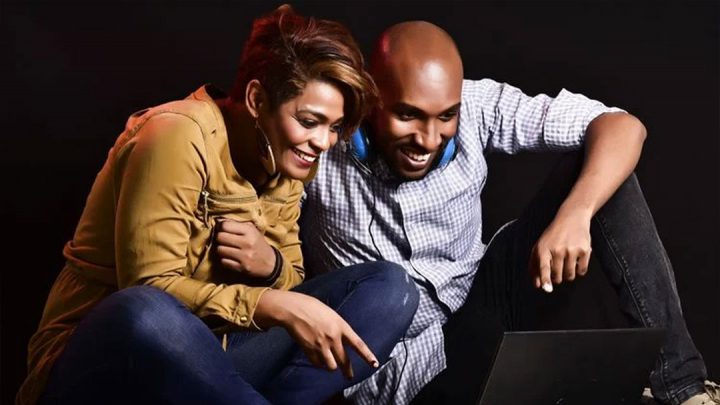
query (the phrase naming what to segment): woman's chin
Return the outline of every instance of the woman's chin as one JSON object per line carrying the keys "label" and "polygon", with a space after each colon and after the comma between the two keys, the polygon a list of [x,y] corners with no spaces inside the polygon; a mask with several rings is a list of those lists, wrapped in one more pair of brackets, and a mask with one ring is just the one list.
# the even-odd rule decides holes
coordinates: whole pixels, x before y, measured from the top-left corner
{"label": "woman's chin", "polygon": [[280,172],[286,177],[291,178],[297,180],[305,180],[309,176],[310,172],[310,168],[306,168],[294,167],[283,167]]}

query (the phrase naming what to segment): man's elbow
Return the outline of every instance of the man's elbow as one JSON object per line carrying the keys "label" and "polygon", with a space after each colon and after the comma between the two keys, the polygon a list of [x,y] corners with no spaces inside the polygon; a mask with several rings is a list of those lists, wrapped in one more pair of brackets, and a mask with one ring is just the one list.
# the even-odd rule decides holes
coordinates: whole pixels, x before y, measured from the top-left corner
{"label": "man's elbow", "polygon": [[627,113],[627,120],[629,121],[628,125],[632,128],[630,132],[636,134],[638,139],[641,144],[646,140],[647,136],[647,130],[645,126],[640,119],[631,114]]}
{"label": "man's elbow", "polygon": [[641,145],[642,145],[647,137],[647,130],[643,123],[636,117],[630,113],[622,112],[615,112],[611,113],[607,113],[600,116],[602,122],[598,122],[600,130],[600,132],[610,132],[618,134],[623,139],[630,142],[635,141]]}

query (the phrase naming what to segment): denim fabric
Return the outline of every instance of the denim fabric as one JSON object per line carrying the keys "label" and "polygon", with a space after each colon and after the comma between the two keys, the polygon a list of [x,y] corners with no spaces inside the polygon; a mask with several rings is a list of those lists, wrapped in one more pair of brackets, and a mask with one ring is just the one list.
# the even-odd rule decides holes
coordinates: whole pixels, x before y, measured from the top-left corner
{"label": "denim fabric", "polygon": [[[369,376],[373,370],[356,355],[351,354],[355,377],[353,381],[346,380],[339,371],[331,372],[313,366],[283,328],[273,328],[266,332],[242,332],[230,335],[228,352],[224,352],[218,339],[202,321],[171,295],[152,287],[142,286],[121,290],[106,298],[89,313],[78,326],[51,372],[48,384],[42,399],[42,403],[189,403],[236,404],[294,403],[310,404],[319,403],[348,386]],[[335,309],[367,343],[381,363],[386,361],[391,350],[405,332],[417,307],[418,295],[415,287],[399,266],[387,262],[376,262],[358,265],[332,272],[301,285],[295,290],[316,297]]]}
{"label": "denim fabric", "polygon": [[[316,297],[335,310],[349,322],[382,363],[387,360],[395,344],[402,338],[414,315],[419,298],[414,282],[400,266],[387,262],[376,262],[378,265],[360,264],[323,274],[301,284],[293,290]],[[364,380],[374,371],[354,350],[349,350],[355,377],[349,381],[338,371],[332,372],[313,366],[284,328],[276,327],[264,332],[245,331],[231,335],[228,340],[228,351],[242,377],[256,387],[274,404],[309,404],[318,403],[320,398],[327,398],[340,389]]]}
{"label": "denim fabric", "polygon": [[[526,210],[518,219],[507,224],[494,235],[482,260],[466,303],[449,320],[443,328],[448,366],[441,374],[421,391],[413,403],[470,403],[478,398],[482,388],[479,384],[490,370],[496,346],[504,330],[533,330],[540,326],[538,321],[549,307],[548,302],[554,298],[535,288],[528,270],[529,254],[534,244],[549,224],[574,183],[582,162],[582,154],[570,154],[564,157]],[[618,296],[618,302],[630,325],[636,327],[664,327],[668,330],[666,340],[650,378],[650,384],[655,398],[664,403],[677,404],[702,391],[706,372],[703,360],[693,343],[685,325],[675,284],[672,267],[659,237],[637,179],[633,173],[621,186],[613,196],[594,216],[591,225],[592,253]]]}

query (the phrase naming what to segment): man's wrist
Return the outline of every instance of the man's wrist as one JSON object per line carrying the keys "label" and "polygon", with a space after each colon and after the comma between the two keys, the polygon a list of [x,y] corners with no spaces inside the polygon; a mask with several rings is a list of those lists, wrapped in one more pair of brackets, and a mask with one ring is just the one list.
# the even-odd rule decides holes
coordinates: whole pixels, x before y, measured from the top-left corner
{"label": "man's wrist", "polygon": [[592,206],[580,204],[571,204],[566,201],[558,210],[556,217],[571,218],[578,219],[589,223],[592,218],[594,214],[594,209]]}

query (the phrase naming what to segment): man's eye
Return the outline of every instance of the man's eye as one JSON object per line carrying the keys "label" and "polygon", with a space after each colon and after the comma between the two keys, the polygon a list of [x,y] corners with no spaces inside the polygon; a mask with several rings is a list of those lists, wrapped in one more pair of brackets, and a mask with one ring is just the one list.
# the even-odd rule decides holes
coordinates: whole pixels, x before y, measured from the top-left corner
{"label": "man's eye", "polygon": [[398,112],[397,115],[398,118],[403,121],[409,121],[414,119],[416,117],[411,113]]}
{"label": "man's eye", "polygon": [[457,112],[449,112],[440,116],[439,119],[444,122],[446,122],[450,121],[456,117],[457,116]]}

